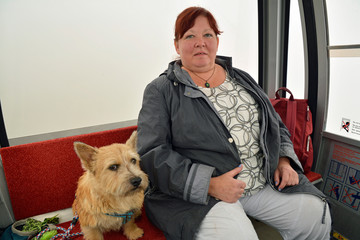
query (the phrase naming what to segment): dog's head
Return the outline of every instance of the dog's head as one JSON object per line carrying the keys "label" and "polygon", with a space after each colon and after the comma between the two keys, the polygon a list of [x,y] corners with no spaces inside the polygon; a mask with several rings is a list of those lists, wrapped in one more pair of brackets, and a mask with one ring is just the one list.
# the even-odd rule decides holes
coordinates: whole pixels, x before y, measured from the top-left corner
{"label": "dog's head", "polygon": [[140,158],[136,150],[137,133],[135,130],[125,144],[117,144],[117,143],[99,148],[93,147],[80,142],[74,142],[74,149],[81,161],[83,169],[88,172],[88,180],[94,185],[93,187],[110,194],[119,195],[123,196],[132,194],[139,191],[144,191],[148,185],[148,180],[147,176],[140,168]]}

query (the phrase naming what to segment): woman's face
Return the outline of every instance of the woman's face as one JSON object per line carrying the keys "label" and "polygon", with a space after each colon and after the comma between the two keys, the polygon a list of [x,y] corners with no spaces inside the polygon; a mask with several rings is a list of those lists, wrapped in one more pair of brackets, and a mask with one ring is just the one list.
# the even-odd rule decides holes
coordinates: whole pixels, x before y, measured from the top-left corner
{"label": "woman's face", "polygon": [[202,16],[198,16],[195,20],[194,26],[187,31],[185,33],[183,37],[177,41],[174,42],[175,46],[177,52],[180,56],[183,66],[187,68],[192,71],[199,72],[203,72],[208,71],[214,67],[216,55],[218,48],[219,40],[214,31],[210,26],[206,17]]}

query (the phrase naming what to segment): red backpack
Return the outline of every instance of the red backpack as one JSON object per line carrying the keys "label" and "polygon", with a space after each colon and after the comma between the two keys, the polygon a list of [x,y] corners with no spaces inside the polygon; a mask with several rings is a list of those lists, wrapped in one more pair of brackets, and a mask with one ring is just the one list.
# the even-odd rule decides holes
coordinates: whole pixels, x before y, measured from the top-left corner
{"label": "red backpack", "polygon": [[[295,152],[297,155],[304,169],[305,174],[311,171],[311,169],[313,162],[313,147],[311,138],[311,134],[313,130],[312,119],[312,115],[308,105],[308,101],[305,99],[294,99],[293,95],[289,89],[282,87],[277,90],[275,95],[275,99],[270,99],[272,104],[276,111],[280,116],[282,120],[288,129],[291,135],[291,140],[293,143]],[[290,94],[290,98],[280,98],[279,93],[280,90],[284,90]]]}

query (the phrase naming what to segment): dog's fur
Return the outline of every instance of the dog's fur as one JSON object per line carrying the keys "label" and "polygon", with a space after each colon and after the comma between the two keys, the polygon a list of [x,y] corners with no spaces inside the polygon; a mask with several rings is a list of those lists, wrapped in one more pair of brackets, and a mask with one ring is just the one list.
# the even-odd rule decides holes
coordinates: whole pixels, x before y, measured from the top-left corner
{"label": "dog's fur", "polygon": [[[80,226],[86,240],[102,240],[104,232],[115,230],[118,231],[122,227],[124,233],[128,239],[137,239],[143,235],[143,230],[136,225],[134,221],[136,217],[140,215],[144,199],[144,191],[148,185],[148,180],[147,176],[140,168],[139,162],[140,158],[136,151],[136,146],[137,134],[135,130],[125,144],[114,144],[98,148],[93,147],[80,142],[74,142],[74,149],[81,161],[82,166],[85,171],[79,180],[75,200],[73,204],[73,212],[79,216]],[[123,218],[106,215],[107,214],[125,214],[131,210],[136,211],[129,222],[123,224]]]}

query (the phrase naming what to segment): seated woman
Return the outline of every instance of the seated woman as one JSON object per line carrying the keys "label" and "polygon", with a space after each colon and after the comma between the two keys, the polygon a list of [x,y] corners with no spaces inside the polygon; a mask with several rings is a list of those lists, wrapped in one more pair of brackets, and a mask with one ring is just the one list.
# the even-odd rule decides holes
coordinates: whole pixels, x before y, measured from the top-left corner
{"label": "seated woman", "polygon": [[146,87],[142,107],[138,120],[138,149],[142,159],[141,166],[148,175],[151,182],[151,188],[145,198],[145,208],[150,220],[163,231],[167,239],[258,239],[248,215],[277,229],[284,239],[306,239],[317,240],[330,238],[331,218],[324,194],[312,185],[303,174],[301,165],[295,153],[286,128],[272,106],[267,96],[256,82],[245,72],[233,67],[230,58],[216,56],[218,48],[220,31],[212,14],[202,7],[190,7],[179,14],[175,24],[175,48],[181,59],[169,64],[168,69]]}

